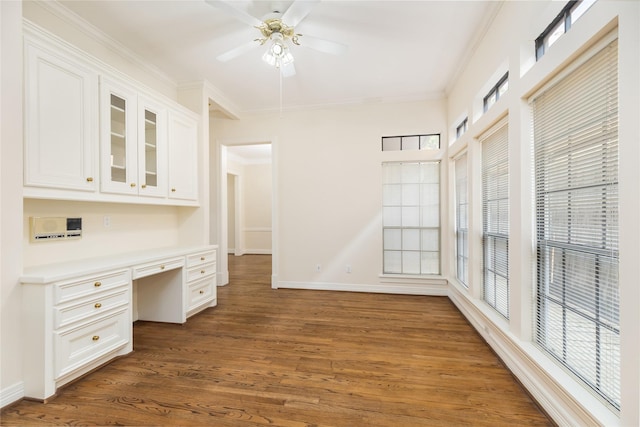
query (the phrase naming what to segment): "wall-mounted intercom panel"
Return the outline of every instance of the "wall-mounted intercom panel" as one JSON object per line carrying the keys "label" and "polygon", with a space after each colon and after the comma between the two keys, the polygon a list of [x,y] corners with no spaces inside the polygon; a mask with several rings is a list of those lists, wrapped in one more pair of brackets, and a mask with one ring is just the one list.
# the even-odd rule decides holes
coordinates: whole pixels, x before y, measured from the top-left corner
{"label": "wall-mounted intercom panel", "polygon": [[73,218],[59,217],[30,217],[30,241],[34,242],[54,240],[65,239],[77,239],[82,237],[82,218],[77,217]]}

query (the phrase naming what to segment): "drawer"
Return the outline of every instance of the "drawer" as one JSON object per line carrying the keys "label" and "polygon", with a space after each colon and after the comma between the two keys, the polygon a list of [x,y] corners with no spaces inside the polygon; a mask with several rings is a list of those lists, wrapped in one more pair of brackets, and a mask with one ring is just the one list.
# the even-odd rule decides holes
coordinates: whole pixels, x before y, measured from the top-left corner
{"label": "drawer", "polygon": [[99,293],[125,285],[130,285],[130,272],[128,269],[97,275],[89,276],[71,281],[57,283],[54,288],[54,304],[58,304],[80,298],[99,294]]}
{"label": "drawer", "polygon": [[132,271],[132,279],[135,280],[144,277],[160,273],[174,269],[184,267],[184,257],[179,257],[177,258],[166,259],[150,263],[133,266]]}
{"label": "drawer", "polygon": [[78,369],[110,352],[118,349],[130,342],[132,325],[129,310],[126,308],[77,327],[54,333],[55,365],[55,379],[59,378]]}
{"label": "drawer", "polygon": [[206,302],[216,298],[216,287],[215,278],[207,278],[207,279],[190,284],[188,288],[188,292],[187,311],[188,311]]}
{"label": "drawer", "polygon": [[216,272],[216,262],[204,264],[200,266],[187,269],[187,282],[191,282],[196,280],[214,275]]}
{"label": "drawer", "polygon": [[130,301],[130,295],[129,286],[117,288],[114,291],[102,292],[94,298],[84,299],[79,302],[54,308],[54,329],[64,327],[75,322],[95,316],[99,316],[106,312],[119,307],[127,307]]}
{"label": "drawer", "polygon": [[187,268],[198,266],[216,261],[216,253],[215,249],[210,251],[202,252],[189,255],[186,258]]}

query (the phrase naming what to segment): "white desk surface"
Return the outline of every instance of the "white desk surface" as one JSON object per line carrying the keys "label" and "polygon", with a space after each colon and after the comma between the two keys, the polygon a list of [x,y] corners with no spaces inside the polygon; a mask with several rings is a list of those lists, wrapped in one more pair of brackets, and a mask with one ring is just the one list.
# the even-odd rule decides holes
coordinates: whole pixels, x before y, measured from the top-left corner
{"label": "white desk surface", "polygon": [[217,245],[202,245],[200,246],[181,246],[160,248],[89,258],[81,259],[65,262],[33,266],[25,268],[20,279],[21,283],[43,284],[76,278],[80,276],[93,274],[108,270],[125,269],[144,264],[160,261],[164,259],[217,249]]}

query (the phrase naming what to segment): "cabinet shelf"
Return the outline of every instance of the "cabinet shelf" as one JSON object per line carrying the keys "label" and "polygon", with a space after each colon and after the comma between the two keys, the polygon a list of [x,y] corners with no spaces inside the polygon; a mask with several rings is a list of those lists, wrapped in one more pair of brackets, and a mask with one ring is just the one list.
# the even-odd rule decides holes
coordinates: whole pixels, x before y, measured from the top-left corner
{"label": "cabinet shelf", "polygon": [[124,140],[127,137],[123,134],[122,134],[115,132],[111,131],[113,132],[110,133],[112,137]]}

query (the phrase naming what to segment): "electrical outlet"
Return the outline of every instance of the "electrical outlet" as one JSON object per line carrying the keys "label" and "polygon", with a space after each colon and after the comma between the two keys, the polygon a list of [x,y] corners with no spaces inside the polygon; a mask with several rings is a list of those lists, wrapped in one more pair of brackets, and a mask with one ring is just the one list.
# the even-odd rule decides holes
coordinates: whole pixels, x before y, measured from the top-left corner
{"label": "electrical outlet", "polygon": [[106,215],[103,218],[103,226],[106,228],[110,227],[111,223],[111,221],[110,216]]}
{"label": "electrical outlet", "polygon": [[319,272],[320,272],[322,268],[321,265],[322,264],[317,264],[316,267],[316,271]]}
{"label": "electrical outlet", "polygon": [[346,273],[350,273],[352,272],[352,268],[351,265],[347,264],[349,265],[346,265]]}

